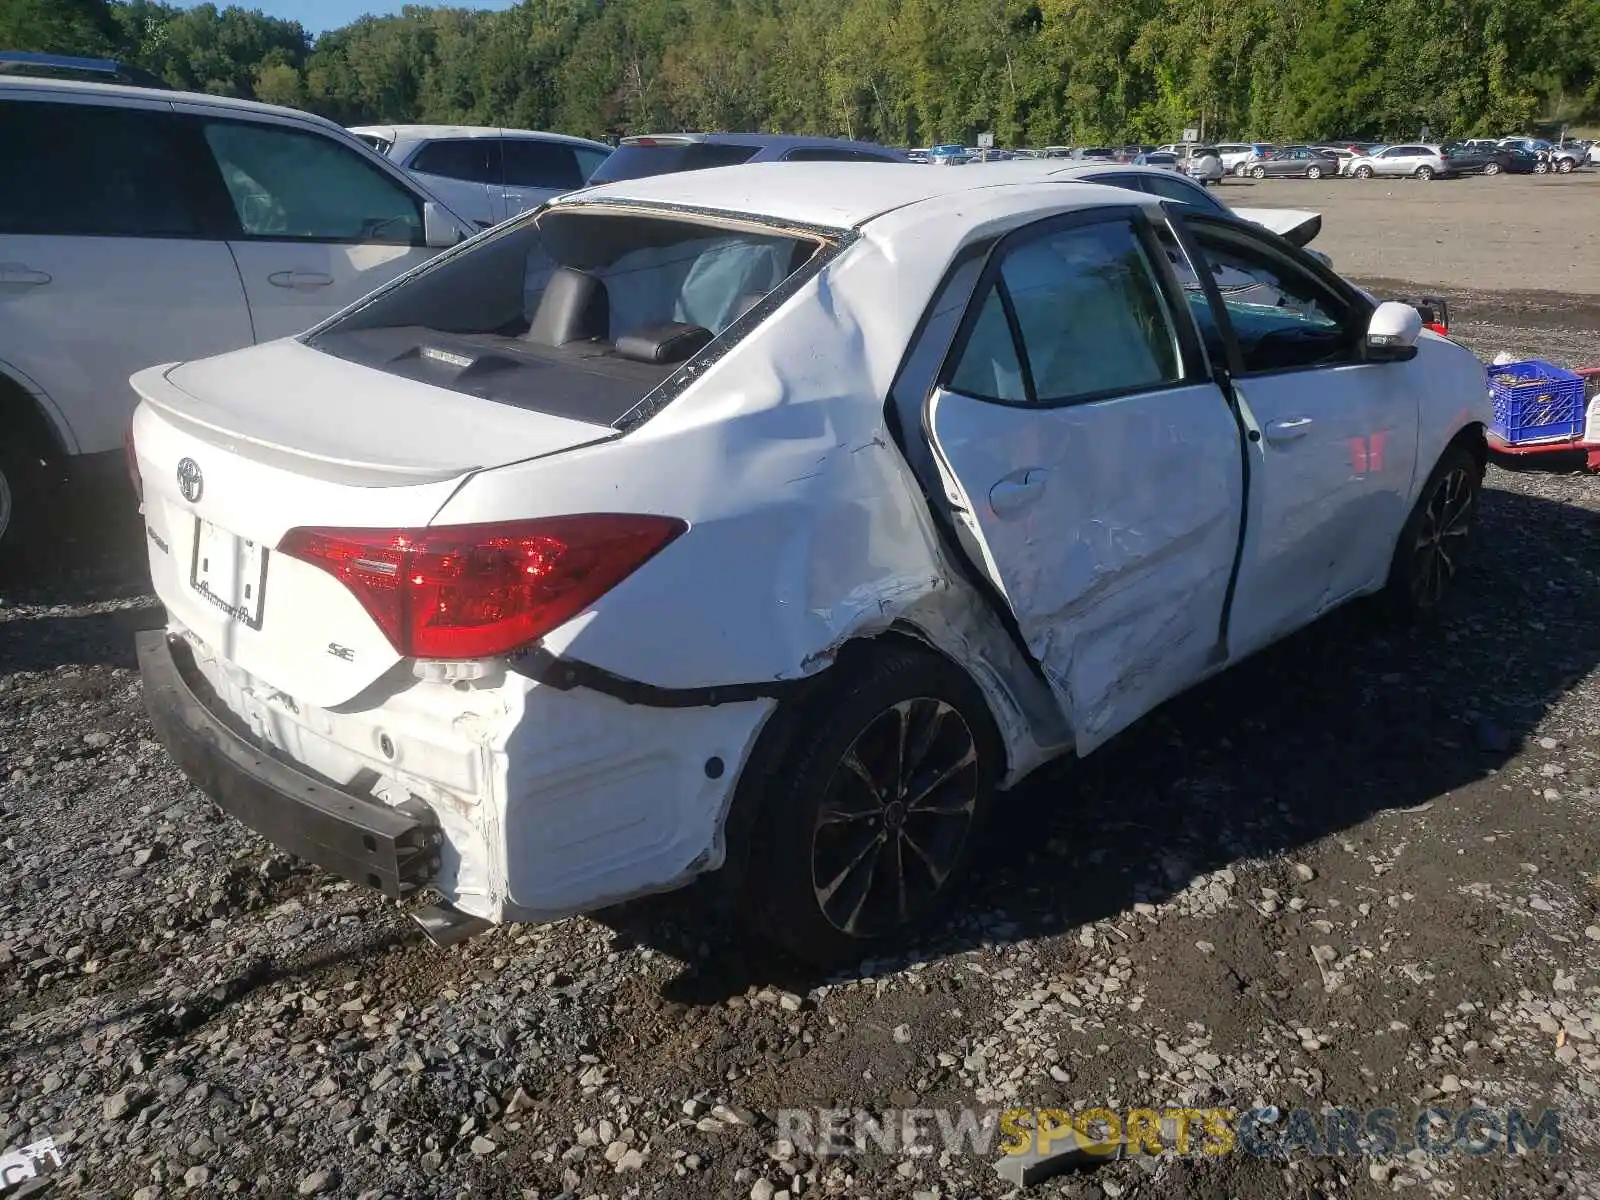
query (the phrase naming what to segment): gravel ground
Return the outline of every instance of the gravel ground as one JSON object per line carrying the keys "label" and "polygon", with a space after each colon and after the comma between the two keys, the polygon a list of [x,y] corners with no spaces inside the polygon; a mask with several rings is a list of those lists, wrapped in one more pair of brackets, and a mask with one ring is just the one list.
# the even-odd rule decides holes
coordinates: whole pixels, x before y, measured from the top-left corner
{"label": "gravel ground", "polygon": [[1341,271],[1358,276],[1387,276],[1429,286],[1490,291],[1555,289],[1565,293],[1600,293],[1600,245],[1593,236],[1595,210],[1600,204],[1600,168],[1585,168],[1569,175],[1472,177],[1445,181],[1325,179],[1225,180],[1217,195],[1230,206],[1301,208],[1322,212],[1326,220],[1314,246],[1331,256]]}
{"label": "gravel ground", "polygon": [[[142,713],[129,633],[161,621],[145,582],[136,522],[90,511],[61,551],[0,589],[0,840],[11,885],[0,898],[0,1150],[51,1134],[66,1158],[55,1187],[74,1194],[599,1197],[998,1197],[1011,1194],[985,1155],[867,1153],[820,1160],[776,1137],[779,1107],[928,1108],[963,1105],[1385,1107],[1560,1106],[1561,1153],[1126,1159],[1038,1184],[1028,1194],[1073,1197],[1428,1195],[1579,1196],[1600,1193],[1600,890],[1593,819],[1600,792],[1600,477],[1492,469],[1475,578],[1447,623],[1398,635],[1350,609],[1172,703],[1088,761],[1044,772],[1009,800],[954,924],[904,958],[825,980],[748,949],[699,890],[543,927],[502,928],[445,951],[424,944],[394,908],[282,856],[214,811],[167,762]],[[1583,359],[1595,320],[1584,301],[1465,294],[1455,319],[1475,348]]]}

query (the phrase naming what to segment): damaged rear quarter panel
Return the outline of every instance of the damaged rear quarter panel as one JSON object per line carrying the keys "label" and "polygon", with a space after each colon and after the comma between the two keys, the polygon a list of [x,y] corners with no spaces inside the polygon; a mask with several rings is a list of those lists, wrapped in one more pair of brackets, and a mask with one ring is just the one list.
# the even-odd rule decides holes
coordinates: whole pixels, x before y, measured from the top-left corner
{"label": "damaged rear quarter panel", "polygon": [[[933,247],[925,262],[899,262],[868,235],[859,240],[658,414],[617,441],[484,473],[468,481],[435,520],[441,523],[589,511],[656,512],[685,518],[691,530],[596,605],[545,639],[547,650],[654,687],[689,689],[798,679],[825,668],[843,644],[904,622],[970,670],[985,687],[1016,766],[1038,762],[1041,745],[1059,742],[1058,716],[1009,694],[1043,687],[1014,650],[986,644],[1005,635],[985,619],[964,619],[957,610],[985,603],[949,568],[923,498],[884,422],[884,397],[924,305],[962,239],[947,234],[948,250]],[[1034,731],[1019,714],[1031,709],[1043,727]]]}

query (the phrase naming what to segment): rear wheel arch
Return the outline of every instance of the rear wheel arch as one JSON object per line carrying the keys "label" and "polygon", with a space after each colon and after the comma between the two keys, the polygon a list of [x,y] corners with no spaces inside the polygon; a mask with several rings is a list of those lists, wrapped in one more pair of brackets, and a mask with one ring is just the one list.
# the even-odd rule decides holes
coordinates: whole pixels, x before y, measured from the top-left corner
{"label": "rear wheel arch", "polygon": [[58,474],[64,455],[55,428],[32,394],[8,376],[0,372],[0,559],[9,560],[19,546],[29,541],[39,525],[44,491],[52,474]]}
{"label": "rear wheel arch", "polygon": [[37,395],[0,365],[0,438],[8,442],[16,438],[30,455],[36,455],[42,459],[61,459],[69,453],[62,432]]}
{"label": "rear wheel arch", "polygon": [[985,721],[999,755],[995,776],[1003,780],[1010,771],[1012,755],[992,694],[970,669],[907,623],[900,622],[879,633],[853,637],[842,645],[826,668],[806,678],[803,685],[780,700],[760,731],[742,769],[724,824],[725,864],[716,874],[734,894],[743,881],[763,803],[766,781],[793,750],[798,734],[804,733],[804,719],[818,698],[839,678],[867,670],[874,658],[895,653],[921,653],[936,659],[964,676],[984,705],[978,718]]}
{"label": "rear wheel arch", "polygon": [[[1004,775],[1008,751],[984,690],[967,668],[923,638],[895,627],[847,642],[808,687],[792,692],[766,723],[742,771],[724,831],[726,856],[716,882],[748,930],[815,964],[839,965],[899,941],[943,909],[957,887]],[[909,829],[918,802],[900,785],[867,784],[883,807],[843,818],[853,828],[863,828],[869,839],[835,881],[867,880],[846,924],[841,925],[813,874],[830,853],[817,830],[836,824],[816,815],[837,799],[839,773],[846,760],[865,777],[863,763],[876,774],[873,757],[849,758],[861,737],[870,739],[891,711],[933,713],[933,706],[946,715],[931,718],[946,735],[966,744],[965,769],[971,794],[965,805],[968,825],[941,849],[937,838],[913,856],[903,846],[889,854],[903,820]],[[851,928],[881,869],[900,878],[900,914],[875,928]],[[960,817],[958,807],[921,815],[923,835]],[[905,861],[926,866],[921,871],[905,867]],[[914,887],[913,875],[933,889]],[[874,820],[880,828],[875,841],[870,840]],[[859,866],[871,850],[872,862]]]}

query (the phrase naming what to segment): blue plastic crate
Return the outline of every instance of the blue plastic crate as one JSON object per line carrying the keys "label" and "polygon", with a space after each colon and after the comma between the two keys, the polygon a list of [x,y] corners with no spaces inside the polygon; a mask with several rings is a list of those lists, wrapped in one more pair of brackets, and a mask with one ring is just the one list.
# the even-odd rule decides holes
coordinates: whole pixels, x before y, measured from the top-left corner
{"label": "blue plastic crate", "polygon": [[1487,368],[1493,411],[1491,432],[1510,445],[1569,439],[1583,433],[1585,380],[1575,373],[1541,360],[1527,360]]}

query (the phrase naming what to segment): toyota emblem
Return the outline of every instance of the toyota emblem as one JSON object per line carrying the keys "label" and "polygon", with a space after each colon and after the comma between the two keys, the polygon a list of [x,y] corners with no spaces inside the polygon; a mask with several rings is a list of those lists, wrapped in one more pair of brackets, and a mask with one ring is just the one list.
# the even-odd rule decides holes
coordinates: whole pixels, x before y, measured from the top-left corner
{"label": "toyota emblem", "polygon": [[177,465],[177,479],[180,492],[184,499],[191,503],[197,503],[203,494],[204,482],[200,467],[194,459],[185,456]]}

